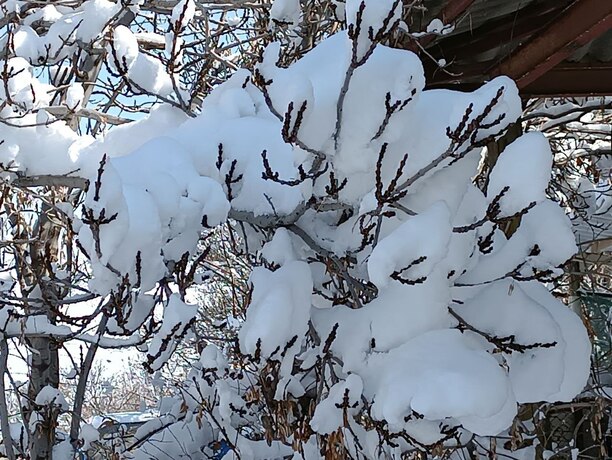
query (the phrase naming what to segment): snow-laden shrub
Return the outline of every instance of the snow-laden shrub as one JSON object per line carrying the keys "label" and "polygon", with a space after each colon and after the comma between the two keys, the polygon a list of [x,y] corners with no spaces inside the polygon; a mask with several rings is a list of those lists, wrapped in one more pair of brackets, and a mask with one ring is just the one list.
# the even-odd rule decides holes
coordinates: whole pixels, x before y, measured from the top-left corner
{"label": "snow-laden shrub", "polygon": [[[287,68],[278,67],[278,45],[270,44],[256,70],[241,70],[206,97],[200,114],[188,120],[163,106],[143,121],[113,130],[103,142],[81,137],[62,123],[35,127],[3,128],[3,153],[22,174],[79,175],[89,180],[85,203],[73,216],[73,227],[93,273],[88,289],[108,299],[108,315],[99,343],[148,341],[147,369],[159,370],[191,328],[198,310],[185,299],[185,288],[196,279],[187,264],[204,230],[232,221],[242,233],[243,250],[258,262],[251,273],[248,306],[235,349],[206,346],[186,380],[176,404],[140,429],[130,449],[135,458],[200,458],[226,449],[233,458],[385,458],[416,449],[439,449],[461,445],[472,435],[494,435],[510,427],[520,403],[569,400],[581,390],[588,376],[590,344],[580,319],[552,296],[543,283],[561,274],[561,265],[577,251],[568,218],[545,194],[551,172],[551,154],[545,137],[533,132],[517,138],[500,156],[490,174],[480,164],[486,148],[520,116],[521,104],[515,84],[506,77],[496,78],[472,93],[425,89],[422,65],[414,54],[382,45],[399,24],[400,1],[348,1],[345,9],[349,28],[328,38]],[[108,55],[109,67],[164,98],[171,89],[169,77],[138,52],[135,37],[127,28],[115,30]],[[29,98],[29,64],[19,59],[14,91]],[[41,161],[21,137],[27,134],[49,148]],[[6,334],[17,334],[22,324],[9,315],[4,323]],[[70,335],[40,320],[39,331]],[[163,306],[160,323],[155,323],[155,306]]]}

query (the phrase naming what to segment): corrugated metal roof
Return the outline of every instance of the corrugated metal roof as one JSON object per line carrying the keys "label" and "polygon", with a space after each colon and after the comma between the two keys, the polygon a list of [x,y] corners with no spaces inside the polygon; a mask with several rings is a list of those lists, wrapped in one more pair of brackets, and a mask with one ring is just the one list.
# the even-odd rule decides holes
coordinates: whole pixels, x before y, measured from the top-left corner
{"label": "corrugated metal roof", "polygon": [[570,58],[567,60],[574,62],[582,61],[586,60],[591,61],[608,62],[612,62],[612,30],[610,30],[599,37],[580,49]]}
{"label": "corrugated metal roof", "polygon": [[470,7],[467,13],[456,25],[454,32],[457,34],[467,32],[475,29],[487,22],[507,16],[511,19],[511,16],[518,14],[526,8],[544,2],[541,0],[476,0]]}
{"label": "corrugated metal roof", "polygon": [[[461,16],[456,23],[452,34],[456,35],[476,29],[486,22],[506,16],[510,14],[514,14],[531,5],[544,2],[546,0],[476,0],[469,7],[466,13]],[[439,17],[442,9],[448,0],[426,0],[423,6],[425,7],[417,17],[423,31],[429,22],[434,19]]]}
{"label": "corrugated metal roof", "polygon": [[[453,31],[439,38],[438,43],[443,40],[447,42],[459,36],[464,40],[466,35],[472,35],[476,36],[481,32],[479,28],[486,26],[497,21],[503,21],[508,27],[508,33],[496,40],[489,41],[490,48],[484,52],[472,53],[469,49],[465,50],[469,59],[479,62],[494,60],[506,54],[520,42],[521,38],[516,36],[513,32],[513,24],[520,19],[529,17],[534,9],[551,8],[562,9],[567,0],[556,0],[551,7],[551,0],[476,0],[455,23]],[[426,9],[422,16],[421,28],[424,29],[429,22],[439,16],[442,8],[449,0],[426,0],[425,5]],[[545,21],[534,25],[538,28],[545,25]]]}

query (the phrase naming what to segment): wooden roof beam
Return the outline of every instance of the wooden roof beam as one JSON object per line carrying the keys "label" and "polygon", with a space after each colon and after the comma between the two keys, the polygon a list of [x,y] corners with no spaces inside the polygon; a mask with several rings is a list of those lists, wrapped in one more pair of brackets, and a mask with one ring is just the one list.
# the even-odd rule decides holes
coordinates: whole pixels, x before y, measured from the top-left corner
{"label": "wooden roof beam", "polygon": [[[612,96],[612,63],[577,63],[563,62],[546,73],[545,77],[539,79],[519,89],[521,96],[526,98],[543,97]],[[474,78],[467,80],[444,78],[444,74],[439,73],[428,79],[426,88],[430,89],[437,88],[442,88],[463,91],[472,91],[481,86],[484,82],[481,78]],[[469,70],[469,75],[485,75],[485,68],[474,67]]]}
{"label": "wooden roof beam", "polygon": [[488,72],[491,76],[500,75],[507,75],[515,80],[519,88],[524,88],[542,76],[562,61],[570,56],[578,49],[601,35],[612,27],[612,0],[576,0],[563,11],[558,18],[527,42],[520,46],[500,63]]}
{"label": "wooden roof beam", "polygon": [[612,96],[612,63],[573,63],[563,62],[546,73],[544,77],[536,80],[528,85],[520,89],[521,94],[526,97],[600,96]]}

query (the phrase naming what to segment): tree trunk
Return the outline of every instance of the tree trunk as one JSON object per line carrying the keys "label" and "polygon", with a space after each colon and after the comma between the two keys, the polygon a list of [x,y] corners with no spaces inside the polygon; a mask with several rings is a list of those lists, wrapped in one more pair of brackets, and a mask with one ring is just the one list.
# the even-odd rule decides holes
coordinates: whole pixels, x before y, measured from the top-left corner
{"label": "tree trunk", "polygon": [[5,383],[4,379],[7,368],[8,352],[9,354],[8,344],[5,338],[0,338],[0,428],[2,435],[3,442],[8,460],[15,460],[15,455],[13,447],[13,442],[11,437],[9,421],[9,415],[7,405]]}
{"label": "tree trunk", "polygon": [[[42,418],[36,427],[32,426],[29,443],[31,460],[51,460],[53,447],[55,443],[55,429],[57,425],[58,411],[50,407],[37,407],[35,400],[40,391],[46,386],[59,387],[59,357],[58,353],[59,343],[51,336],[41,336],[28,339],[31,354],[30,378],[28,392],[29,405],[25,412],[29,423],[35,411],[40,410]],[[27,278],[31,287],[28,297],[33,300],[42,300],[42,304],[31,302],[30,307],[30,314],[37,314],[46,316],[50,324],[54,324],[58,304],[61,294],[54,284],[51,268],[53,263],[57,262],[59,247],[60,229],[50,218],[48,214],[52,211],[49,206],[43,205],[34,233],[37,237],[35,242],[30,245],[31,269],[28,274]]]}
{"label": "tree trunk", "polygon": [[[41,337],[30,340],[32,351],[32,359],[30,379],[30,383],[28,394],[31,400],[31,404],[30,408],[35,408],[34,401],[41,389],[48,385],[58,389],[59,385],[59,363],[57,345],[52,338],[45,337]],[[57,411],[51,410],[44,410],[42,415],[44,417],[37,429],[32,432],[30,442],[30,452],[32,460],[47,460],[52,458],[52,451],[55,440],[55,427],[57,424]],[[32,412],[30,409],[30,416]]]}

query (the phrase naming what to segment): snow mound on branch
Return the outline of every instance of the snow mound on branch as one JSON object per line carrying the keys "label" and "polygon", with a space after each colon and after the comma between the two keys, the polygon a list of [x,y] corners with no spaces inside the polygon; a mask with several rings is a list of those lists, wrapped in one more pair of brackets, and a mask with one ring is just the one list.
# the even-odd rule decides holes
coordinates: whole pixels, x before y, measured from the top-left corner
{"label": "snow mound on branch", "polygon": [[[172,23],[179,25],[183,27],[190,23],[195,15],[196,10],[196,6],[194,0],[180,0],[174,7],[172,11],[171,20]],[[180,24],[176,24],[180,22]]]}
{"label": "snow mound on branch", "polygon": [[[13,57],[6,60],[6,79],[4,84],[0,88],[0,100],[9,100],[13,103],[20,104],[28,109],[32,109],[44,106],[48,104],[51,98],[47,91],[50,86],[40,82],[37,78],[33,76],[31,65],[23,57]],[[20,124],[19,115],[24,115],[21,113],[12,113],[10,105],[2,108],[2,117],[10,121],[13,115],[15,119],[15,124]],[[31,121],[32,116],[29,117]]]}
{"label": "snow mound on branch", "polygon": [[[296,261],[287,263],[274,272],[261,268],[254,269],[250,279],[254,286],[251,303],[247,313],[245,325],[241,328],[239,337],[241,349],[243,353],[255,355],[259,349],[262,356],[269,357],[277,351],[281,351],[291,341],[304,336],[307,330],[310,313],[312,285],[310,269],[306,263]],[[277,324],[284,324],[284,328],[279,328]]]}
{"label": "snow mound on branch", "polygon": [[591,342],[580,318],[571,310],[550,295],[547,288],[539,283],[531,282],[524,286],[525,291],[533,301],[544,307],[555,319],[560,331],[559,338],[559,348],[556,352],[563,355],[563,376],[557,391],[547,395],[546,401],[568,401],[572,399],[582,390],[589,375],[590,369]]}
{"label": "snow mound on branch", "polygon": [[81,12],[79,18],[82,21],[76,31],[77,40],[85,42],[90,42],[99,36],[103,31],[105,27],[112,17],[120,11],[121,7],[121,2],[113,2],[106,0],[88,0],[80,8]]}
{"label": "snow mound on branch", "polygon": [[[518,283],[510,281],[500,281],[485,288],[476,295],[454,308],[464,320],[489,335],[504,338],[513,337],[510,341],[519,346],[540,343],[547,347],[534,347],[521,352],[512,352],[510,347],[500,347],[508,364],[510,381],[518,403],[528,403],[542,401],[554,402],[569,394],[576,394],[581,390],[588,375],[589,368],[585,363],[590,353],[589,341],[585,331],[580,328],[579,319],[562,304],[550,296],[546,290],[540,291],[537,283]],[[574,329],[571,339],[575,350],[568,350],[566,333]],[[570,370],[565,367],[568,359],[575,362],[576,366]],[[523,321],[528,316],[529,322]]]}
{"label": "snow mound on branch", "polygon": [[54,406],[58,408],[63,411],[69,410],[69,406],[63,394],[58,389],[48,385],[41,389],[37,395],[35,400],[35,404],[39,406]]}
{"label": "snow mound on branch", "polygon": [[81,424],[79,435],[79,439],[81,439],[83,443],[83,450],[87,450],[91,448],[92,444],[100,440],[100,432],[93,425],[88,423]]}
{"label": "snow mound on branch", "polygon": [[130,274],[134,283],[138,280],[144,291],[152,288],[166,273],[165,260],[178,260],[195,249],[204,217],[208,225],[215,226],[226,220],[229,205],[223,191],[218,183],[195,173],[192,157],[178,143],[170,138],[161,137],[150,141],[130,155],[109,160],[107,164],[101,164],[102,172],[98,194],[88,194],[85,205],[91,214],[90,218],[104,223],[81,227],[79,238],[94,261],[93,267],[96,277],[91,285],[102,293],[120,281],[115,272]]}
{"label": "snow mound on branch", "polygon": [[553,275],[561,273],[559,267],[578,251],[571,228],[571,223],[559,205],[547,199],[529,210],[521,219],[521,225],[513,235],[506,241],[504,236],[499,235],[497,248],[490,254],[481,257],[479,262],[475,267],[460,278],[460,282],[466,284],[476,284],[488,280],[501,278],[513,273],[517,276],[529,279],[539,272],[548,272]]}
{"label": "snow mound on branch", "polygon": [[[25,18],[24,24],[19,26],[14,34],[15,55],[24,58],[33,64],[49,64],[58,63],[67,58],[71,58],[76,52],[78,43],[91,43],[98,39],[104,32],[106,27],[122,8],[121,2],[113,2],[106,0],[88,0],[74,8],[62,6],[57,8],[52,5],[46,5],[43,9],[36,10]],[[51,25],[45,34],[41,36],[30,26],[36,21],[51,21]]]}
{"label": "snow mound on branch", "polygon": [[408,219],[399,227],[379,242],[371,253],[368,262],[368,272],[370,280],[381,289],[387,285],[392,274],[403,267],[412,266],[402,275],[415,279],[428,276],[434,265],[440,261],[447,253],[448,239],[451,233],[449,212],[444,203],[438,202],[430,208],[417,216]]}
{"label": "snow mound on branch", "polygon": [[375,1],[351,0],[347,0],[345,6],[345,15],[347,23],[350,27],[354,27],[356,31],[359,23],[360,32],[357,38],[358,57],[362,57],[371,45],[372,41],[369,35],[370,28],[375,35],[377,31],[382,30],[386,32],[390,30],[392,26],[400,20],[402,8],[402,2],[395,0],[379,0]]}
{"label": "snow mound on branch", "polygon": [[115,58],[110,62],[117,73],[123,69],[130,70],[138,57],[139,51],[138,43],[134,33],[124,26],[117,26],[113,31],[113,46],[109,48],[112,55],[114,53]]}
{"label": "snow mound on branch", "polygon": [[292,237],[288,230],[284,228],[280,228],[275,231],[273,238],[263,246],[260,252],[262,257],[269,263],[277,264],[282,266],[289,262],[296,260],[298,256],[297,256]]}
{"label": "snow mound on branch", "polygon": [[[532,202],[538,203],[546,199],[546,189],[550,180],[552,169],[552,153],[547,140],[542,133],[532,132],[521,136],[509,145],[500,155],[490,175],[487,193],[490,200],[501,194],[503,195],[499,203],[503,217],[512,215],[527,207]],[[502,190],[508,186],[508,191],[502,194]]]}
{"label": "snow mound on branch", "polygon": [[108,48],[109,62],[114,71],[127,77],[137,88],[159,96],[168,96],[173,90],[172,81],[166,70],[160,61],[140,52],[135,34],[125,26],[120,26],[113,30],[113,38],[112,45],[109,44]]}
{"label": "snow mound on branch", "polygon": [[274,0],[274,1],[270,10],[270,18],[279,22],[286,22],[295,25],[299,22],[301,12],[300,1],[298,0]]}
{"label": "snow mound on branch", "polygon": [[330,390],[326,398],[318,404],[310,424],[314,431],[320,434],[330,434],[343,424],[344,410],[350,415],[358,413],[361,403],[361,398],[363,387],[363,383],[360,377],[354,374],[350,374],[345,380],[334,385]]}
{"label": "snow mound on branch", "polygon": [[177,294],[173,294],[164,309],[162,324],[160,329],[153,338],[150,344],[147,357],[149,370],[154,371],[159,370],[173,353],[178,339],[182,338],[195,319],[197,312],[197,305],[189,305],[182,301]]}
{"label": "snow mound on branch", "polygon": [[516,413],[516,404],[506,374],[491,355],[471,345],[457,330],[439,330],[425,333],[386,354],[372,356],[365,378],[370,385],[374,401],[373,410],[376,417],[398,427],[404,424],[404,418],[414,411],[430,421],[451,417],[467,429],[482,434],[496,434],[510,424]]}

